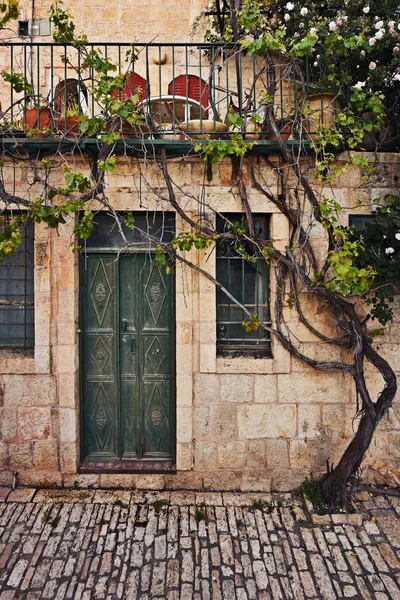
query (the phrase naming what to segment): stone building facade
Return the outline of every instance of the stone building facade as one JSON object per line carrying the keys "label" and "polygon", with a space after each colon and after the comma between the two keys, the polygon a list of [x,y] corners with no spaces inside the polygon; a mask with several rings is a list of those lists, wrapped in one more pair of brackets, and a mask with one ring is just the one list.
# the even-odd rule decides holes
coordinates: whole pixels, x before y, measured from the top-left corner
{"label": "stone building facade", "polygon": [[[23,352],[4,348],[0,352],[0,483],[9,485],[16,472],[19,484],[51,486],[81,486],[210,489],[260,491],[293,489],[311,473],[318,475],[324,471],[327,459],[336,464],[352,435],[356,401],[353,383],[345,374],[316,372],[288,354],[273,338],[271,342],[271,357],[218,356],[216,334],[216,294],[214,285],[194,270],[178,264],[175,276],[174,360],[175,394],[174,469],[170,471],[114,471],[106,467],[95,472],[82,471],[82,363],[80,359],[82,312],[80,300],[82,259],[71,251],[72,220],[54,231],[41,224],[35,226],[34,300],[35,336],[34,348]],[[111,3],[91,0],[69,1],[65,4],[76,17],[77,29],[83,28],[91,41],[125,41],[134,37],[146,43],[154,38],[175,42],[189,36],[190,24],[204,6],[197,0],[183,0],[168,7],[149,2]],[[197,199],[202,189],[211,208],[223,214],[243,212],[239,200],[230,192],[234,183],[231,161],[224,160],[213,166],[211,180],[205,182],[205,167],[200,157],[178,157],[168,159],[170,175]],[[374,198],[398,192],[399,153],[380,154],[380,176],[372,186],[364,186],[361,167],[351,166],[337,181],[329,193],[346,208],[340,216],[346,224],[349,214],[370,213]],[[398,399],[381,423],[363,465],[362,474],[366,481],[399,483],[400,437],[400,403]],[[149,191],[144,199],[137,192],[137,163],[129,157],[120,160],[117,171],[107,176],[107,195],[117,211],[132,211],[135,215],[172,209]],[[269,218],[271,241],[283,249],[290,239],[287,221],[245,178],[251,209]],[[396,309],[395,318],[376,343],[396,371],[400,373],[400,313]],[[34,196],[35,189],[22,165],[6,163],[6,183],[13,186],[16,194]],[[307,352],[316,357],[331,356],[331,350],[303,331],[301,324],[294,321],[290,324],[307,345]],[[205,251],[191,250],[187,257],[200,267],[215,276],[216,252],[211,248]],[[272,189],[278,189],[279,154],[270,156],[270,165],[258,164]],[[312,300],[305,306],[317,324],[330,328],[322,311]],[[383,380],[371,370],[367,377],[373,389],[379,390]],[[158,174],[151,164],[146,169],[147,181],[157,184]],[[83,172],[88,167],[78,154],[64,158],[74,161]],[[195,218],[199,206],[193,198],[185,207]],[[36,7],[36,18],[46,18],[47,6]],[[271,271],[270,296],[273,309],[275,282]],[[176,216],[176,231],[185,229]],[[21,11],[29,19],[29,6]],[[338,155],[338,164],[347,157]]]}

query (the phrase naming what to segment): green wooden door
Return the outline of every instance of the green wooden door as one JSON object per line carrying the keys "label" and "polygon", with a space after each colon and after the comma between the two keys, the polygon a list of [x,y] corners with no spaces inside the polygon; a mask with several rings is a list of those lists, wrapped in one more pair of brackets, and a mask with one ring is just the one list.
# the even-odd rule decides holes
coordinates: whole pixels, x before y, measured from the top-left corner
{"label": "green wooden door", "polygon": [[83,395],[82,418],[82,452],[83,464],[101,468],[134,469],[140,462],[173,461],[175,445],[174,338],[174,278],[157,267],[150,253],[122,254],[93,252],[86,255],[83,269],[82,318],[82,377]]}

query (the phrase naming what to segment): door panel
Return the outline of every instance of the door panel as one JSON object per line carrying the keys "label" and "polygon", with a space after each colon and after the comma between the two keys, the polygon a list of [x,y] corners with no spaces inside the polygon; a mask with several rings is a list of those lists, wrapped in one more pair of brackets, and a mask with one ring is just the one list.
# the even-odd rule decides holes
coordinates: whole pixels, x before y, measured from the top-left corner
{"label": "door panel", "polygon": [[85,277],[83,356],[84,381],[83,416],[83,455],[89,460],[171,460],[174,455],[175,440],[174,435],[175,412],[174,403],[174,305],[173,301],[174,277],[167,275],[157,267],[150,252],[143,253],[119,255],[91,254],[87,257]]}
{"label": "door panel", "polygon": [[84,327],[85,331],[85,350],[83,363],[85,372],[85,401],[83,409],[83,415],[85,426],[85,451],[88,456],[99,458],[115,458],[118,454],[118,415],[116,363],[114,358],[117,352],[116,337],[115,264],[110,256],[91,255],[86,258],[87,274],[87,293],[85,299]]}

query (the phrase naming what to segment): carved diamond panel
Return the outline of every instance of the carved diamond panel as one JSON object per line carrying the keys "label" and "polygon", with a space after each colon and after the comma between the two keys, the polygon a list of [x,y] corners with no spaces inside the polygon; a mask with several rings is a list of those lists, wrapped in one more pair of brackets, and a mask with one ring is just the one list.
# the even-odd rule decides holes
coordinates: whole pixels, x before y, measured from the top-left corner
{"label": "carved diamond panel", "polygon": [[110,358],[110,354],[106,347],[102,338],[100,337],[97,341],[91,355],[91,359],[98,369],[99,373],[103,371],[108,362]]}
{"label": "carved diamond panel", "polygon": [[111,287],[107,277],[106,271],[102,259],[101,259],[98,264],[95,275],[93,279],[89,294],[98,320],[99,324],[102,325],[112,293]]}
{"label": "carved diamond panel", "polygon": [[103,386],[100,383],[94,404],[93,411],[91,417],[93,429],[94,430],[100,451],[103,451],[112,425],[113,417]]}
{"label": "carved diamond panel", "polygon": [[154,337],[149,347],[146,352],[145,357],[145,370],[147,374],[149,373],[156,374],[161,372],[162,374],[165,370],[160,369],[164,361],[167,357],[159,340],[158,337]]}
{"label": "carved diamond panel", "polygon": [[166,427],[168,422],[168,417],[167,412],[164,406],[163,400],[158,387],[156,383],[154,387],[151,399],[145,417],[147,422],[149,431],[154,444],[154,449],[155,451],[159,450],[160,444]]}
{"label": "carved diamond panel", "polygon": [[155,325],[157,326],[160,315],[167,295],[167,291],[158,267],[154,263],[151,272],[145,287],[145,298],[150,310]]}

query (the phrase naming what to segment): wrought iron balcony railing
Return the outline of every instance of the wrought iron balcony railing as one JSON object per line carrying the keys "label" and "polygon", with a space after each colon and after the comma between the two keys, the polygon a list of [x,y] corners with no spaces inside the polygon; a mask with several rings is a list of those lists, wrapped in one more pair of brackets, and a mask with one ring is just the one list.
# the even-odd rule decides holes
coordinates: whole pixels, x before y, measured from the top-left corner
{"label": "wrought iron balcony railing", "polygon": [[[89,134],[81,124],[87,117],[97,117],[97,131],[91,137],[98,137],[98,131],[120,131],[122,139],[157,140],[182,142],[200,139],[230,138],[237,133],[246,140],[272,142],[277,139],[267,117],[268,107],[273,106],[277,127],[285,141],[315,139],[321,124],[329,127],[346,99],[346,90],[325,93],[321,88],[321,81],[311,79],[308,62],[292,61],[275,54],[275,91],[271,93],[271,71],[267,69],[263,57],[247,54],[231,45],[209,44],[136,44],[99,43],[76,47],[52,43],[12,43],[3,45],[0,63],[1,72],[11,74],[0,82],[1,94],[0,135],[4,137],[26,137],[28,133],[35,138],[82,138]],[[104,83],[92,60],[94,50],[116,66],[106,74],[112,77],[120,76],[117,84],[110,79],[110,90],[103,95],[99,89]],[[113,99],[129,105],[129,111],[117,110],[111,106]],[[387,131],[388,139],[396,133]]]}

